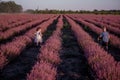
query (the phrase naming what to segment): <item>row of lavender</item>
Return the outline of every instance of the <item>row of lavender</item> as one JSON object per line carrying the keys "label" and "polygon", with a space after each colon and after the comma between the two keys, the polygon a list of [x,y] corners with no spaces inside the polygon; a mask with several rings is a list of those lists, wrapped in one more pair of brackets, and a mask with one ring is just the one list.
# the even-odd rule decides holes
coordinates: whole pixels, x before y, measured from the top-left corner
{"label": "row of lavender", "polygon": [[102,23],[111,25],[112,27],[120,29],[120,15],[102,15],[88,14],[77,14],[79,15],[74,15],[72,16],[76,16],[76,17],[84,19],[84,18],[87,19],[91,19],[97,22],[102,22]]}
{"label": "row of lavender", "polygon": [[94,71],[95,71],[96,75],[96,80],[119,80],[120,78],[120,65],[119,61],[118,63],[114,60],[112,56],[103,50],[99,45],[95,43],[93,39],[80,27],[82,26],[80,26],[73,21],[73,20],[68,17],[66,17],[68,21],[72,27],[72,29],[74,33],[77,38],[79,44],[82,48],[84,52],[89,64]]}
{"label": "row of lavender", "polygon": [[[103,15],[105,16],[101,16],[102,22],[106,24],[110,24],[112,26],[120,29],[120,16],[119,15],[117,16],[113,15],[113,18],[112,16],[111,18],[112,14],[111,16],[107,16]],[[94,20],[98,21],[101,21],[99,17],[98,17]]]}
{"label": "row of lavender", "polygon": [[120,36],[120,29],[115,27],[112,27],[111,25],[103,23],[102,21],[97,21],[90,19],[85,19],[85,21],[92,23],[96,25],[101,28],[106,27],[108,31],[118,36]]}
{"label": "row of lavender", "polygon": [[[2,32],[14,27],[24,24],[28,22],[30,22],[39,18],[39,17],[43,17],[43,15],[39,15],[25,14],[1,14],[0,17],[0,32]],[[47,14],[49,15],[44,15],[44,17],[47,16],[45,17],[54,16],[52,15],[51,15]]]}
{"label": "row of lavender", "polygon": [[[13,14],[15,15],[11,14],[1,14],[0,17],[0,31],[3,31],[8,29],[12,27],[12,26],[16,24],[17,26],[17,23],[23,22],[24,21],[33,19],[33,16],[32,15],[18,14]],[[37,18],[37,17],[36,16],[36,18]]]}
{"label": "row of lavender", "polygon": [[25,25],[20,25],[16,27],[12,28],[9,29],[4,32],[0,32],[1,37],[0,35],[0,41],[5,40],[6,40],[11,37],[12,37],[17,34],[19,34],[24,31],[26,31],[26,30],[31,28],[32,27],[33,27],[39,24],[44,20],[48,19],[50,17],[46,17],[45,16],[41,17],[38,17],[37,20],[33,21],[29,23],[23,24]]}
{"label": "row of lavender", "polygon": [[33,43],[32,42],[32,41],[34,37],[34,33],[35,33],[37,27],[41,27],[42,28],[42,32],[44,32],[51,23],[52,25],[53,20],[54,20],[58,17],[53,17],[55,18],[52,18],[49,20],[45,22],[40,25],[39,25],[32,29],[26,32],[25,34],[15,38],[12,42],[9,42],[0,46],[0,62],[1,60],[0,65],[0,69],[1,69],[10,61],[16,57],[20,55],[20,54],[26,47],[27,46]]}
{"label": "row of lavender", "polygon": [[25,20],[14,22],[16,23],[9,24],[6,26],[2,26],[1,24],[0,28],[0,32],[4,32],[9,29],[11,28],[15,28],[14,27],[22,25],[32,21],[31,19],[23,19]]}
{"label": "row of lavender", "polygon": [[[95,26],[95,25],[85,21],[82,19],[81,18],[77,19],[73,17],[71,17],[75,20],[76,20],[84,25],[84,27],[87,27],[98,35],[100,35],[100,34],[102,31],[102,29]],[[119,38],[116,36],[112,34],[110,34],[110,44],[116,48],[120,49],[120,38]]]}
{"label": "row of lavender", "polygon": [[[113,25],[111,23],[117,24],[117,23],[111,20],[111,18],[108,19],[108,21],[107,21],[107,18],[105,16],[103,17],[103,15],[92,15],[92,14],[91,15],[72,15],[72,17],[75,17],[78,18],[78,19],[81,18],[83,20],[87,22],[91,23],[97,26],[97,27],[100,27],[100,28],[107,27],[107,29],[110,33],[115,34],[115,36],[117,36],[120,37],[120,24],[116,26]],[[116,17],[116,19],[119,19],[120,18],[120,16]],[[108,15],[105,15],[108,16]],[[113,16],[111,15],[111,16]],[[119,20],[120,21],[120,20]],[[107,21],[107,22],[106,21]]]}
{"label": "row of lavender", "polygon": [[61,16],[58,21],[56,30],[53,32],[52,36],[50,36],[50,37],[46,42],[44,45],[43,44],[40,50],[41,52],[38,56],[38,60],[37,62],[32,69],[30,73],[29,75],[28,73],[27,80],[55,80],[56,78],[57,73],[57,69],[56,67],[60,62],[61,61],[59,55],[59,51],[61,48],[61,30],[63,26],[62,16]]}

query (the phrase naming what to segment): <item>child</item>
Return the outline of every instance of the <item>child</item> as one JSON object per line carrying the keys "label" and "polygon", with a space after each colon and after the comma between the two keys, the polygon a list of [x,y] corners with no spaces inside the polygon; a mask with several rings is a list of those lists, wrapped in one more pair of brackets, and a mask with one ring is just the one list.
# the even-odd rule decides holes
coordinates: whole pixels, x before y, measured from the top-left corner
{"label": "child", "polygon": [[105,49],[108,50],[108,45],[110,37],[108,32],[107,31],[105,26],[103,29],[103,31],[98,38],[99,41],[101,39],[102,40],[102,44]]}
{"label": "child", "polygon": [[42,43],[42,37],[41,28],[40,27],[36,29],[35,38],[34,40],[37,46],[41,43]]}

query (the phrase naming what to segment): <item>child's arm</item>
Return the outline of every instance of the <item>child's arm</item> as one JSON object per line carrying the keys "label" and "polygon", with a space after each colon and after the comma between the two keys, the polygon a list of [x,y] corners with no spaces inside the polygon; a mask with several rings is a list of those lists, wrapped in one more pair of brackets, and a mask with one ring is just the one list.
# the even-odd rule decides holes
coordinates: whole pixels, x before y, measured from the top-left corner
{"label": "child's arm", "polygon": [[42,33],[40,33],[40,34],[42,38]]}
{"label": "child's arm", "polygon": [[39,34],[42,38],[42,33],[40,32],[39,33]]}
{"label": "child's arm", "polygon": [[101,37],[102,39],[102,33],[101,33],[98,38],[98,42],[100,39]]}
{"label": "child's arm", "polygon": [[108,33],[108,38],[110,41],[110,35]]}

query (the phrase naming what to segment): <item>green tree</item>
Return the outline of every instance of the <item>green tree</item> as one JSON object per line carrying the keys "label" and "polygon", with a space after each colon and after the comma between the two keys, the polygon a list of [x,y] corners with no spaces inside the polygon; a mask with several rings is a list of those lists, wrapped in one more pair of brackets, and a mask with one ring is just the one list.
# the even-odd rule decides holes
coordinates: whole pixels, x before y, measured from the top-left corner
{"label": "green tree", "polygon": [[17,4],[13,1],[9,1],[7,2],[1,1],[0,4],[0,12],[7,13],[11,13],[22,12],[23,9],[22,6]]}

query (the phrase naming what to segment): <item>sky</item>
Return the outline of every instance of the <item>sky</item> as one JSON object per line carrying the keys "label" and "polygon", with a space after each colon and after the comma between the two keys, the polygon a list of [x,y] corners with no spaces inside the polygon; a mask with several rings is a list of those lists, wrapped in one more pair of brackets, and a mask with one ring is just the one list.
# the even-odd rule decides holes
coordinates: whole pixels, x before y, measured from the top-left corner
{"label": "sky", "polygon": [[14,1],[18,4],[22,5],[23,9],[23,10],[30,9],[35,9],[33,10],[37,9],[41,10],[46,9],[52,9],[67,10],[95,10],[93,9],[102,10],[112,10],[110,9],[120,10],[120,0],[1,0],[4,1]]}

